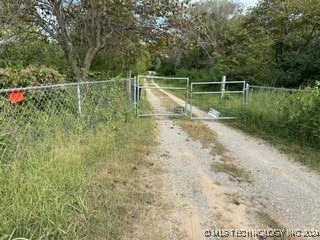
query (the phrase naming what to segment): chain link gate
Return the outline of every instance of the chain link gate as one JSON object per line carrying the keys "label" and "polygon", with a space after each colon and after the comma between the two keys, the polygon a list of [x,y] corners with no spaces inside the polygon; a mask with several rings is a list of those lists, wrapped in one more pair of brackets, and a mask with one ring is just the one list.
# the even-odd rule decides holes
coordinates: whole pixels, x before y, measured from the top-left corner
{"label": "chain link gate", "polygon": [[[190,106],[190,119],[213,120],[236,119],[243,109],[247,104],[247,86],[245,81],[224,81],[220,82],[195,82],[191,83]],[[204,110],[205,112],[194,109],[194,105],[198,106],[199,108]]]}
{"label": "chain link gate", "polygon": [[[187,115],[187,108],[189,100],[189,78],[170,77],[152,76],[145,76],[139,75],[136,79],[135,84],[135,88],[134,97],[136,104],[136,112],[138,117],[145,116],[182,116]],[[152,109],[148,103],[152,97],[154,100],[156,95],[160,102],[166,101],[170,101],[170,105],[175,105],[170,109],[159,106]],[[183,103],[177,103],[166,93],[170,93],[176,96],[183,100]]]}

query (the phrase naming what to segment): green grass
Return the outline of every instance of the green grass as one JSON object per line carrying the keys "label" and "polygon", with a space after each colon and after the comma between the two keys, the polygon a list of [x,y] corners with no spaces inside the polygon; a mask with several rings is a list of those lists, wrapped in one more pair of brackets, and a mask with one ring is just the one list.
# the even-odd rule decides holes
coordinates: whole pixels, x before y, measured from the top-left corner
{"label": "green grass", "polygon": [[[48,139],[41,143],[37,143],[35,148],[29,150],[29,157],[22,159],[17,158],[8,164],[2,166],[2,170],[0,182],[1,187],[0,216],[1,227],[0,232],[0,236],[10,235],[32,239],[39,238],[43,236],[50,238],[67,235],[74,236],[77,231],[77,221],[74,221],[70,218],[74,210],[80,213],[85,213],[86,209],[86,205],[83,198],[85,190],[84,188],[88,183],[84,175],[86,166],[81,159],[81,153],[77,146],[78,139],[74,138],[68,139],[73,141],[71,145],[58,136],[54,139]],[[56,146],[49,150],[51,144]]]}
{"label": "green grass", "polygon": [[99,136],[95,138],[96,143],[91,143],[90,150],[86,155],[88,159],[94,160],[98,159],[102,160],[101,164],[93,174],[92,178],[93,180],[89,194],[90,203],[89,207],[88,222],[82,222],[87,225],[87,239],[121,239],[127,233],[131,231],[131,227],[134,220],[131,216],[133,212],[137,212],[150,197],[150,196],[140,189],[140,170],[144,169],[149,166],[146,160],[147,153],[153,148],[153,125],[150,119],[135,119],[133,122],[119,127],[116,131],[113,141],[106,139],[104,135]]}
{"label": "green grass", "polygon": [[243,100],[242,95],[238,94],[226,94],[221,98],[220,94],[206,94],[202,95],[194,95],[192,99],[192,104],[199,107],[206,112],[207,112],[212,108],[220,112],[220,116],[223,117],[239,117],[239,116],[243,110]]}
{"label": "green grass", "polygon": [[[0,163],[0,239],[4,240],[17,238],[36,239],[120,239],[132,229],[133,219],[130,218],[132,211],[137,211],[151,197],[140,188],[140,172],[149,166],[146,161],[147,154],[153,147],[153,122],[149,119],[136,119],[120,94],[114,93],[113,103],[107,111],[104,107],[101,112],[101,105],[106,106],[102,101],[100,106],[92,97],[83,105],[88,107],[83,109],[86,114],[80,119],[75,115],[62,111],[47,112],[43,110],[37,113],[32,108],[32,119],[27,119],[28,109],[24,107],[24,113],[22,118],[15,117],[16,121],[11,127],[4,120],[0,125],[11,134],[10,138],[6,135],[1,133],[7,151],[3,156]],[[89,105],[89,100],[95,103]],[[107,97],[111,94],[106,92]],[[101,94],[96,95],[102,98]],[[32,120],[32,124],[27,123]]]}
{"label": "green grass", "polygon": [[[318,118],[316,113],[301,114],[305,108],[305,104],[309,102],[311,93],[303,92],[292,93],[279,91],[277,92],[264,91],[260,92],[251,92],[250,95],[248,108],[241,114],[238,120],[230,123],[229,124],[234,127],[239,128],[252,135],[257,136],[269,142],[279,149],[285,152],[297,160],[315,169],[320,170],[320,148],[319,150],[320,137],[318,137],[314,134],[312,132],[318,131],[319,127],[317,124],[312,122],[312,118]],[[303,128],[307,125],[310,126],[311,130]]]}

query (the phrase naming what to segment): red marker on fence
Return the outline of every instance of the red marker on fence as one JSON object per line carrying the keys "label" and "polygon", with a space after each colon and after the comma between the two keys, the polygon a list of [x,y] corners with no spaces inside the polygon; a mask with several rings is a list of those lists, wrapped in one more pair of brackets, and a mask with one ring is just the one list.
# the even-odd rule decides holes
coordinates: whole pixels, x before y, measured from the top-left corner
{"label": "red marker on fence", "polygon": [[12,104],[16,104],[24,100],[24,95],[23,91],[15,91],[7,93],[9,94],[9,99]]}

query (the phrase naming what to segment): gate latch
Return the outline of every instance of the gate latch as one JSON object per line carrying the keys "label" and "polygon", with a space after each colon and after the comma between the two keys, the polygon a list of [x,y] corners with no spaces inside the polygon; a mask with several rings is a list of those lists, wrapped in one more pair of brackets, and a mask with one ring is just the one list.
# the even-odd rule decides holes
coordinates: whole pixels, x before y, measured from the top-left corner
{"label": "gate latch", "polygon": [[184,114],[185,110],[185,108],[180,106],[174,108],[174,113],[177,114]]}

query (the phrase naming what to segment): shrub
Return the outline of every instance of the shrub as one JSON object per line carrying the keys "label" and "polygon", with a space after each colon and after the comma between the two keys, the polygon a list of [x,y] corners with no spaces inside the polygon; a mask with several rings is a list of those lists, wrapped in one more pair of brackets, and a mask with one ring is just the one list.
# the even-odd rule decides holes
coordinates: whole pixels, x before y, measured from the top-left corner
{"label": "shrub", "polygon": [[20,87],[33,86],[46,85],[53,84],[64,83],[66,80],[65,76],[61,74],[57,71],[51,68],[44,66],[29,66],[29,67],[19,70],[9,68],[5,69],[0,68],[0,88],[11,88]]}

